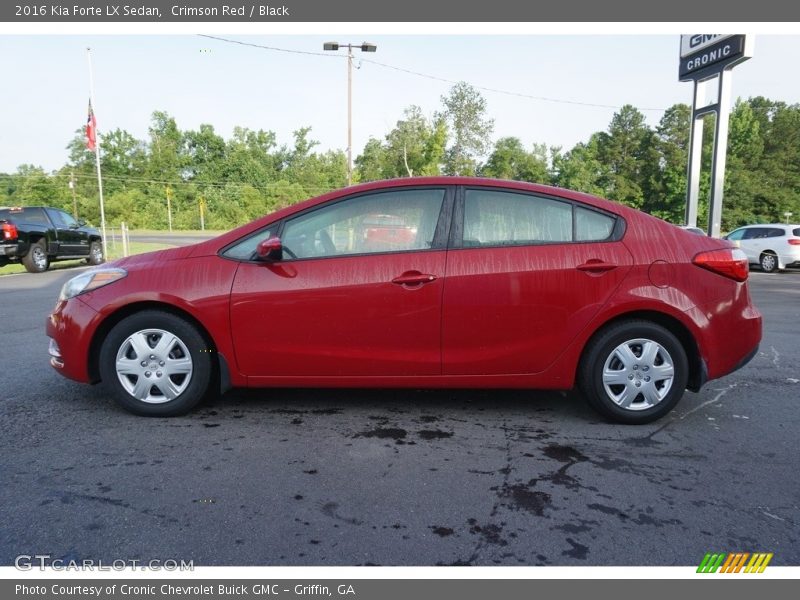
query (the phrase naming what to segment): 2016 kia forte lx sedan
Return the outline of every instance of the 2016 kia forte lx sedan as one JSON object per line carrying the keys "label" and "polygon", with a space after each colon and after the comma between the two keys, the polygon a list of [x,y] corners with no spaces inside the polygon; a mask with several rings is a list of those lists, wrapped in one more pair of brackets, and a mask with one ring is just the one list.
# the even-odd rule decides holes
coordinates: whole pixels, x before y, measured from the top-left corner
{"label": "2016 kia forte lx sedan", "polygon": [[67,282],[47,323],[52,367],[79,382],[103,382],[122,406],[140,415],[169,416],[187,412],[207,395],[233,387],[292,387],[530,388],[568,390],[577,384],[590,404],[606,417],[625,423],[646,423],[669,413],[684,393],[743,366],[756,352],[761,336],[761,316],[749,298],[747,257],[728,242],[698,236],[640,212],[589,195],[541,185],[473,178],[413,178],[362,184],[302,202],[200,244],[126,258],[83,273]]}

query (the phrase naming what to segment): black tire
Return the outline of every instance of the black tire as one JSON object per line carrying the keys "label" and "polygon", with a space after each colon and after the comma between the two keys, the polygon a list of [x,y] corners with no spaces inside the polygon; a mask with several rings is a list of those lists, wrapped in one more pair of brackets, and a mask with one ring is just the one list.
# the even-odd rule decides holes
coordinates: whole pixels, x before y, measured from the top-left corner
{"label": "black tire", "polygon": [[[581,361],[578,379],[579,386],[590,406],[602,415],[616,422],[627,424],[644,424],[657,420],[672,410],[682,397],[688,380],[689,370],[687,355],[681,343],[670,331],[650,321],[630,320],[614,324],[598,332],[586,347]],[[671,363],[673,373],[669,384],[666,378],[659,380],[655,373],[666,374]],[[644,356],[644,342],[655,342],[646,347],[654,352],[652,361]],[[617,351],[620,347],[624,354],[631,351],[629,365],[625,365]],[[614,400],[622,401],[626,393],[633,400],[626,409]],[[604,381],[604,370],[609,363],[609,386]],[[624,383],[614,384],[615,379],[621,379]],[[637,347],[642,353],[637,355]]]}
{"label": "black tire", "polygon": [[46,271],[49,267],[49,259],[47,252],[45,240],[41,239],[31,245],[27,254],[23,257],[21,262],[27,271],[31,273],[38,273]]}
{"label": "black tire", "polygon": [[[179,416],[187,413],[210,395],[214,374],[214,353],[196,327],[182,318],[167,312],[155,310],[145,310],[125,318],[112,328],[102,344],[99,359],[99,369],[102,381],[119,405],[137,415],[159,417]],[[187,356],[190,360],[190,373],[182,378],[180,373],[170,375],[168,365],[185,367]],[[138,344],[147,343],[149,347],[144,355],[137,351],[132,340]],[[119,374],[117,370],[117,358],[124,361],[125,369],[132,372]],[[169,344],[163,333],[174,335],[178,342]],[[147,395],[147,398],[137,398],[134,393]],[[157,342],[164,340],[164,347],[158,346]],[[170,393],[175,393],[175,398],[169,399]]]}
{"label": "black tire", "polygon": [[762,271],[766,273],[772,273],[778,270],[779,266],[778,260],[777,256],[773,253],[769,252],[765,252],[761,254],[759,261],[760,265]]}
{"label": "black tire", "polygon": [[92,241],[89,248],[89,256],[86,260],[86,263],[92,265],[97,265],[101,264],[105,262],[105,258],[104,256],[101,242],[97,241]]}

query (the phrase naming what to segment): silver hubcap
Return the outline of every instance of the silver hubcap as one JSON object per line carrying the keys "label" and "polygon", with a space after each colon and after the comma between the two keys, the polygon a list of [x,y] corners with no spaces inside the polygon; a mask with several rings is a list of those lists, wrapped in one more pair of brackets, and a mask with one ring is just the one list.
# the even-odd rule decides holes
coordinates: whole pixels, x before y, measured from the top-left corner
{"label": "silver hubcap", "polygon": [[92,251],[93,259],[96,261],[101,261],[103,256],[102,249],[99,245],[95,244],[93,247]]}
{"label": "silver hubcap", "polygon": [[665,348],[656,342],[648,339],[633,339],[620,344],[610,354],[604,364],[602,378],[605,391],[609,398],[621,408],[634,411],[649,409],[662,401],[671,389],[675,373],[674,364],[671,357]]}
{"label": "silver hubcap", "polygon": [[33,261],[37,268],[42,269],[46,268],[47,262],[47,258],[45,252],[38,246],[33,248]]}
{"label": "silver hubcap", "polygon": [[769,271],[774,270],[776,263],[776,257],[770,254],[766,254],[762,256],[761,262],[763,270]]}
{"label": "silver hubcap", "polygon": [[189,385],[193,370],[192,359],[186,346],[178,337],[167,331],[159,329],[146,329],[134,333],[121,344],[116,357],[116,370],[119,381],[125,390],[136,399],[148,403],[156,404],[168,402],[178,397]]}

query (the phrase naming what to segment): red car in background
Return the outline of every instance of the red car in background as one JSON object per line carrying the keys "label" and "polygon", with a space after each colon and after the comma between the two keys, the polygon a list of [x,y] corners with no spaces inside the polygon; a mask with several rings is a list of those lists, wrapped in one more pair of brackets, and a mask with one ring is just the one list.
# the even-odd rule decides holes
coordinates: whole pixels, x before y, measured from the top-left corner
{"label": "red car in background", "polygon": [[[695,235],[645,214],[593,196],[541,185],[484,179],[436,177],[375,182],[340,190],[291,206],[208,241],[196,245],[130,257],[82,273],[65,284],[47,325],[52,366],[65,376],[87,384],[102,381],[124,408],[141,415],[168,416],[186,413],[208,395],[233,387],[288,387],[531,388],[569,390],[577,384],[590,405],[610,419],[625,423],[647,423],[669,413],[685,392],[740,368],[756,353],[761,336],[761,318],[748,293],[747,257],[728,242]],[[376,216],[391,216],[390,222],[376,223]]]}

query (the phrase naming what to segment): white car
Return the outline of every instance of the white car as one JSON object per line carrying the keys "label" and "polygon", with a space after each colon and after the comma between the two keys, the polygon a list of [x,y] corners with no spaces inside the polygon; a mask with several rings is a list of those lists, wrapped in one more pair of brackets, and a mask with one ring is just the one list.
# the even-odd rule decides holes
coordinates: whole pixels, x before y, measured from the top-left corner
{"label": "white car", "polygon": [[745,252],[750,263],[760,265],[762,271],[769,273],[789,267],[800,267],[800,224],[765,224],[744,226],[733,231],[725,237]]}

